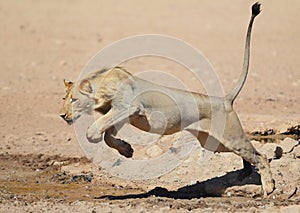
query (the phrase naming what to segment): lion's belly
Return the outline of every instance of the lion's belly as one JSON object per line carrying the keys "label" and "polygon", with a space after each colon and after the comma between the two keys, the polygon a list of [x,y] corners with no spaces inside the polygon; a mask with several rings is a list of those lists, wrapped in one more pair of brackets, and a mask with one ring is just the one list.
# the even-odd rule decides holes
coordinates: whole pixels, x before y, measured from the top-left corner
{"label": "lion's belly", "polygon": [[169,113],[172,111],[161,111],[149,110],[147,111],[146,111],[145,115],[137,115],[130,117],[130,124],[144,131],[151,133],[162,134],[167,135],[175,133],[182,130],[185,126],[180,115],[181,114],[177,112]]}
{"label": "lion's belly", "polygon": [[131,120],[130,118],[130,123],[136,127],[147,132],[161,134],[172,134],[177,132],[183,129],[187,126],[194,122],[199,120],[200,116],[199,115],[198,106],[195,98],[191,94],[170,89],[169,88],[159,87],[159,88],[143,92],[142,95],[136,97],[136,104],[142,108],[138,115],[133,116]]}
{"label": "lion's belly", "polygon": [[149,132],[149,131],[151,128],[145,116],[144,116],[135,115],[130,117],[130,124],[136,127],[137,128],[147,132]]}

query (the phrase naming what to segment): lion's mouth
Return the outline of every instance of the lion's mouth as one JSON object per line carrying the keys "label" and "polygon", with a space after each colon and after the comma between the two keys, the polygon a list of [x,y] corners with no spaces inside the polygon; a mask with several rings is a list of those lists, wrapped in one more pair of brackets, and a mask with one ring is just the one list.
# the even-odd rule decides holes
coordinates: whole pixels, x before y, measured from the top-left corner
{"label": "lion's mouth", "polygon": [[72,125],[74,121],[71,119],[65,119],[65,121],[66,121],[68,125]]}
{"label": "lion's mouth", "polygon": [[67,122],[67,124],[71,125],[81,116],[76,116],[71,119],[69,118],[64,117],[66,118],[62,118]]}
{"label": "lion's mouth", "polygon": [[60,117],[64,119],[67,123],[67,124],[71,125],[72,123],[73,125],[74,119],[72,119],[68,118],[66,114],[61,114]]}

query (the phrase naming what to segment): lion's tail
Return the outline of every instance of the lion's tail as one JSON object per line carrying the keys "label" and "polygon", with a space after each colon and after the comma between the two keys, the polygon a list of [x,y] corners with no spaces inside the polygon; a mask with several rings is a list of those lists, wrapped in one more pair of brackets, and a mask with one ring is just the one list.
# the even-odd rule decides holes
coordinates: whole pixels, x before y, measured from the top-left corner
{"label": "lion's tail", "polygon": [[257,1],[252,7],[252,14],[248,27],[247,31],[245,48],[244,55],[244,61],[241,75],[236,85],[229,94],[226,95],[226,98],[232,105],[242,88],[246,80],[247,74],[248,74],[250,55],[250,44],[251,34],[253,23],[255,18],[260,12],[260,5]]}

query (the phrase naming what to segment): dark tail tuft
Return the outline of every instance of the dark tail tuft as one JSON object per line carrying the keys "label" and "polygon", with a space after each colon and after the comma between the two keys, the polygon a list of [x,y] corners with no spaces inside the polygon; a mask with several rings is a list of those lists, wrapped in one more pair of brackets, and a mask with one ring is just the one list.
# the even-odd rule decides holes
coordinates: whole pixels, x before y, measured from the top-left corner
{"label": "dark tail tuft", "polygon": [[252,9],[252,15],[256,16],[261,12],[260,7],[261,4],[259,2],[255,2],[257,3],[253,4]]}

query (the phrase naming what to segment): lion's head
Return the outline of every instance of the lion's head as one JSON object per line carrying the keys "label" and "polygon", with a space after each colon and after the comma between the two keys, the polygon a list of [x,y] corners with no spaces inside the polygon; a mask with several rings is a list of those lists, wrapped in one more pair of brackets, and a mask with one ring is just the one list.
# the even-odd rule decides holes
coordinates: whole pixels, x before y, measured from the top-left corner
{"label": "lion's head", "polygon": [[86,78],[77,82],[76,83],[64,80],[64,84],[66,89],[66,94],[64,98],[64,103],[62,108],[60,111],[60,116],[70,125],[84,113],[91,114],[95,110],[103,114],[105,114],[111,107],[111,103],[117,91],[122,78],[128,79],[127,78],[129,74],[124,70],[118,67],[116,67],[112,69],[103,69],[98,71],[91,74]]}
{"label": "lion's head", "polygon": [[76,83],[65,80],[64,79],[64,83],[66,90],[66,94],[64,98],[64,102],[63,106],[60,111],[60,116],[69,124],[71,124],[77,119],[84,113],[86,113],[90,114],[95,107],[95,98],[93,98],[93,93],[92,86],[89,80],[83,80],[77,85]]}

